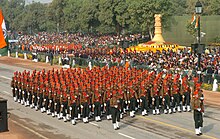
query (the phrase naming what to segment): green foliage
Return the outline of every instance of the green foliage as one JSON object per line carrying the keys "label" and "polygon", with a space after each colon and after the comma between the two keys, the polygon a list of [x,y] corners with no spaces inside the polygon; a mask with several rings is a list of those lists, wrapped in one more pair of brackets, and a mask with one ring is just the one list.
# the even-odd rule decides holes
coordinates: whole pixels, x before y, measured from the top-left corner
{"label": "green foliage", "polygon": [[214,38],[214,42],[216,43],[220,43],[220,36],[218,36]]}
{"label": "green foliage", "polygon": [[209,84],[203,83],[201,87],[202,87],[202,89],[211,91],[212,89],[212,84]]}

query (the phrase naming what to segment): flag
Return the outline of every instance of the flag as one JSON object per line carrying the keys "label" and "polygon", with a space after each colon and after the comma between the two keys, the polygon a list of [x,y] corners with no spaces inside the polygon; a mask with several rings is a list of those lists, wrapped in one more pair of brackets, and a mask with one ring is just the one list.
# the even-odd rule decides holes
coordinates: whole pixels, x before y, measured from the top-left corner
{"label": "flag", "polygon": [[195,29],[198,29],[200,17],[199,15],[196,19]]}
{"label": "flag", "polygon": [[196,22],[196,14],[193,14],[191,22],[191,24],[195,24]]}
{"label": "flag", "polygon": [[7,32],[4,19],[1,8],[0,11],[0,48],[3,48],[7,46],[7,44],[5,40],[7,36]]}

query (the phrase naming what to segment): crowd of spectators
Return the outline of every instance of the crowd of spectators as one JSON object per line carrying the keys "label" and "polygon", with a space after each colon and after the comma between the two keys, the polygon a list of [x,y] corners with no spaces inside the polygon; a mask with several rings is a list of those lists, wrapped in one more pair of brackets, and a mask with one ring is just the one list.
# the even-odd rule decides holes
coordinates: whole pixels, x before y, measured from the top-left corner
{"label": "crowd of spectators", "polygon": [[[78,33],[74,34],[66,33],[50,33],[42,32],[34,35],[26,35],[20,34],[18,38],[18,46],[20,46],[20,49],[31,51],[35,50],[38,52],[46,52],[51,51],[55,54],[56,53],[63,53],[63,52],[71,54],[74,57],[82,58],[104,62],[108,64],[109,62],[118,63],[118,65],[123,65],[127,61],[129,61],[131,66],[136,66],[141,65],[149,68],[150,69],[163,69],[177,71],[193,71],[198,70],[198,55],[188,51],[182,51],[174,52],[172,50],[160,52],[152,53],[154,52],[138,52],[140,53],[132,52],[127,52],[122,46],[119,42],[127,41],[131,41],[138,40],[145,37],[140,34],[128,35],[129,36],[115,35],[102,35],[86,34]],[[220,56],[219,49],[212,49],[202,54],[201,59],[201,72],[208,74],[220,74]]]}

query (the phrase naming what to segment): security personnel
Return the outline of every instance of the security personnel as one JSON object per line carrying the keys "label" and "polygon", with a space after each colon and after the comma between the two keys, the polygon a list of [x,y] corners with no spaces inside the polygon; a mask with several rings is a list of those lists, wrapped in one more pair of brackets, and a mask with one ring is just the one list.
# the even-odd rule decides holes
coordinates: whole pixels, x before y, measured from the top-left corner
{"label": "security personnel", "polygon": [[203,121],[204,107],[203,100],[204,102],[204,98],[201,88],[200,90],[201,85],[202,84],[198,83],[197,82],[195,90],[192,95],[191,103],[193,111],[195,126],[195,134],[199,136],[203,134],[202,133],[201,129],[203,126]]}
{"label": "security personnel", "polygon": [[112,118],[113,128],[116,130],[120,128],[119,126],[120,118],[120,112],[118,107],[119,107],[120,100],[118,99],[117,95],[118,95],[116,90],[113,90],[112,94],[114,95],[110,98],[110,103]]}

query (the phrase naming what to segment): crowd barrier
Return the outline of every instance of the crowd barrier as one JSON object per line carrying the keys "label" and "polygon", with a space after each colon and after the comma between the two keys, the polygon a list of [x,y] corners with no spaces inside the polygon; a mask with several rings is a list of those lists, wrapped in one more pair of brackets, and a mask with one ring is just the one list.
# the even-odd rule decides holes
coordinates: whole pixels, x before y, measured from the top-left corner
{"label": "crowd barrier", "polygon": [[[83,68],[88,67],[89,63],[90,62],[91,62],[91,66],[97,66],[101,67],[108,66],[110,67],[115,66],[124,66],[124,64],[115,62],[106,62],[98,60],[85,58],[75,57],[70,56],[69,59],[69,65],[72,67],[81,67]],[[201,75],[202,81],[207,84],[213,84],[215,78],[216,80],[217,78],[218,83],[220,83],[220,75],[216,74],[208,74],[204,72],[202,72]],[[32,57],[32,53],[29,51],[23,51],[18,49],[14,49],[12,50],[11,51],[11,56],[14,57],[21,58],[25,58],[25,54],[26,55],[26,59],[33,60]],[[49,53],[42,52],[38,52],[37,57],[38,61],[41,62],[46,62],[46,57],[48,56],[49,58]],[[130,66],[131,68],[135,68],[133,67],[140,69],[153,70],[152,68],[144,64],[140,65],[139,65],[136,63],[131,63]],[[62,56],[60,55],[62,54],[54,54],[52,64],[61,65],[62,65],[61,60],[60,60]],[[195,70],[191,71],[182,71],[183,73],[188,75],[190,79],[197,74]],[[156,68],[157,71],[161,71],[164,69],[158,68]],[[169,71],[174,73],[175,71],[171,69],[171,70]]]}

